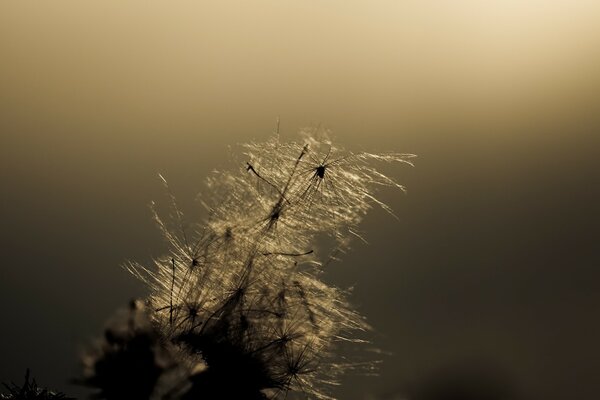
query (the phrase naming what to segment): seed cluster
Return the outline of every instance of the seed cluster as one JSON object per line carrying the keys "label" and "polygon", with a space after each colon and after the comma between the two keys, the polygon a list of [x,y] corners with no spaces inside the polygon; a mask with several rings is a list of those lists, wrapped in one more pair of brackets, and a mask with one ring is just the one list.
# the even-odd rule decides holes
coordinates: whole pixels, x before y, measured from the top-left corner
{"label": "seed cluster", "polygon": [[319,273],[327,260],[318,258],[315,249],[317,236],[330,235],[340,247],[345,245],[366,212],[375,204],[390,212],[390,208],[375,197],[375,189],[380,186],[403,187],[371,166],[374,161],[409,163],[412,155],[395,153],[375,154],[349,152],[335,146],[325,137],[307,133],[301,142],[282,143],[277,135],[266,142],[245,144],[246,165],[239,171],[216,172],[206,181],[211,198],[204,204],[208,210],[208,219],[196,229],[185,228],[182,214],[172,197],[172,216],[166,220],[155,211],[154,216],[169,245],[169,253],[156,261],[154,267],[148,268],[137,263],[128,263],[127,268],[150,286],[147,302],[153,325],[164,341],[179,348],[178,356],[187,358],[185,363],[203,363],[205,368],[191,377],[192,387],[184,398],[222,398],[292,398],[295,394],[301,397],[328,398],[326,387],[337,382],[337,375],[353,365],[335,358],[333,350],[337,341],[355,340],[357,331],[369,329],[363,318],[348,304],[345,292],[320,280]]}

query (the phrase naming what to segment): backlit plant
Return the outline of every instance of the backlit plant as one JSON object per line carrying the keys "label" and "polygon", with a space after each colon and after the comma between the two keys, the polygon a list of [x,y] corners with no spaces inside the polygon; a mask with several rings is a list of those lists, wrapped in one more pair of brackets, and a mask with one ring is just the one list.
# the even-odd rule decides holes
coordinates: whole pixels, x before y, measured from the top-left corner
{"label": "backlit plant", "polygon": [[[300,397],[329,398],[327,386],[337,383],[339,374],[355,365],[335,355],[336,344],[341,341],[360,341],[356,334],[369,328],[366,322],[347,302],[345,291],[323,282],[318,276],[328,259],[318,259],[316,241],[328,234],[339,248],[345,246],[365,214],[374,204],[391,213],[390,208],[376,198],[376,188],[383,186],[403,187],[373,167],[378,162],[411,164],[412,155],[396,153],[373,154],[364,152],[354,153],[335,146],[326,136],[305,133],[302,141],[285,143],[276,136],[265,142],[244,144],[246,162],[239,170],[216,172],[206,180],[209,198],[204,204],[209,214],[205,222],[189,229],[171,194],[171,215],[164,219],[153,206],[155,219],[169,245],[169,253],[156,260],[152,268],[129,262],[127,269],[149,286],[150,293],[144,305],[153,334],[149,336],[149,345],[161,344],[165,368],[150,370],[155,374],[171,372],[170,389],[156,389],[162,398],[204,399],[223,398],[263,399]],[[94,366],[110,353],[127,351],[128,346],[109,349],[92,358],[87,380],[94,379]],[[152,377],[150,386],[160,385],[161,377]],[[134,340],[138,332],[133,326],[128,340]]]}

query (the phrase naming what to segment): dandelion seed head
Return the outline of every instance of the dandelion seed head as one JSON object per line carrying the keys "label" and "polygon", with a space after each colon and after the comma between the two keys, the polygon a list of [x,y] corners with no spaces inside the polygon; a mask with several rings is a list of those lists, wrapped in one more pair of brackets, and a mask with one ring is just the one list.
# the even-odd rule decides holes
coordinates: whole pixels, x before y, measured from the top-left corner
{"label": "dandelion seed head", "polygon": [[302,141],[284,143],[277,137],[244,145],[245,166],[236,171],[213,172],[206,182],[211,197],[204,202],[209,214],[205,223],[190,230],[171,195],[169,224],[154,210],[154,217],[169,246],[168,254],[155,260],[153,268],[130,262],[125,267],[148,285],[150,292],[147,300],[153,325],[163,341],[178,346],[187,363],[197,365],[200,358],[208,366],[191,380],[195,386],[235,379],[248,391],[283,399],[296,393],[322,399],[329,398],[324,388],[336,384],[339,373],[352,368],[352,364],[338,362],[334,350],[339,342],[356,340],[357,333],[370,329],[363,317],[347,302],[348,292],[320,281],[318,272],[323,264],[314,254],[315,240],[321,235],[331,235],[341,247],[357,229],[365,213],[375,204],[391,212],[389,207],[376,198],[377,188],[383,186],[403,188],[391,178],[378,171],[372,164],[376,162],[397,162],[410,164],[410,155],[397,153],[375,154],[350,152],[334,145],[325,131],[305,131]]}

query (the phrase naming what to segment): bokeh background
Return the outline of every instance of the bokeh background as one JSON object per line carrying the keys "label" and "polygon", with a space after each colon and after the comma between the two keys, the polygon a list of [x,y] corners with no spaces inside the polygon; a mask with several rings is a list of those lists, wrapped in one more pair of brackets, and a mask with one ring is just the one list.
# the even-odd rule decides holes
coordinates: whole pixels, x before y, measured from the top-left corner
{"label": "bokeh background", "polygon": [[79,373],[77,353],[94,336],[100,335],[105,320],[132,297],[144,295],[144,288],[119,266],[128,258],[147,263],[165,249],[151,219],[148,203],[164,198],[157,173],[165,174],[186,213],[197,216],[196,194],[203,190],[203,179],[213,168],[231,168],[227,153],[239,151],[236,143],[269,137],[279,115],[283,139],[294,139],[298,128],[317,124],[332,129],[338,142],[353,150],[410,152],[418,154],[417,166],[385,169],[408,187],[408,194],[386,190],[381,197],[395,209],[399,222],[375,209],[362,225],[370,245],[356,244],[343,263],[332,264],[325,278],[341,286],[356,286],[352,300],[375,327],[371,337],[382,361],[379,377],[349,377],[335,393],[343,399],[534,399],[599,398],[600,262],[598,244],[600,165],[600,4],[596,1],[539,0],[373,1],[107,1],[97,2],[58,1],[46,2],[3,1],[0,6],[0,380],[20,382],[27,366],[41,383],[81,397],[85,391],[67,382]]}

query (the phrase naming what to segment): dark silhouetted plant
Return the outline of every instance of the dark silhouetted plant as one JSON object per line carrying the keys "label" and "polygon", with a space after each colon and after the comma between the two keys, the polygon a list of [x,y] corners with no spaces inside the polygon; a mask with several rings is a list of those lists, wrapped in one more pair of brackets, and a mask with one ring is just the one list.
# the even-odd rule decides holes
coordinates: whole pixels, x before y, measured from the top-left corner
{"label": "dark silhouetted plant", "polygon": [[[336,384],[341,373],[358,365],[335,356],[335,344],[341,341],[360,342],[356,334],[369,328],[364,319],[347,303],[345,291],[325,283],[318,278],[324,264],[314,252],[317,238],[330,235],[340,248],[346,245],[365,213],[375,204],[391,213],[390,208],[376,198],[376,188],[383,186],[403,187],[371,166],[375,162],[397,162],[409,164],[412,155],[395,153],[378,154],[349,152],[335,146],[324,136],[305,134],[302,142],[282,143],[277,135],[264,143],[245,144],[246,165],[240,171],[216,172],[207,181],[210,198],[204,204],[208,211],[208,220],[192,229],[187,227],[182,214],[169,190],[172,216],[164,220],[153,206],[155,219],[169,245],[169,253],[155,261],[155,267],[148,268],[137,263],[129,263],[126,268],[149,286],[148,309],[148,333],[128,327],[125,335],[107,336],[103,352],[88,359],[89,372],[86,383],[101,389],[100,396],[106,398],[146,398],[158,390],[163,398],[207,399],[328,398],[326,386]],[[158,347],[169,350],[168,363],[180,370],[171,380],[160,378],[169,368],[156,365]],[[124,397],[111,393],[129,373],[140,393],[130,392]]]}
{"label": "dark silhouetted plant", "polygon": [[66,397],[66,395],[59,392],[55,392],[45,388],[40,388],[34,379],[30,379],[30,372],[27,368],[23,385],[19,386],[14,383],[8,384],[3,384],[8,391],[8,394],[0,394],[0,399],[11,400],[56,400],[60,399],[65,400],[75,400],[72,398]]}

